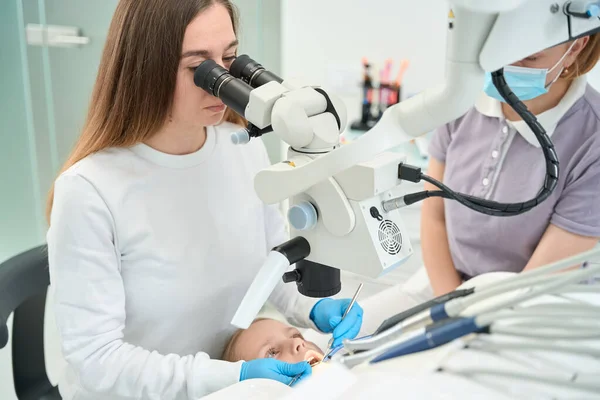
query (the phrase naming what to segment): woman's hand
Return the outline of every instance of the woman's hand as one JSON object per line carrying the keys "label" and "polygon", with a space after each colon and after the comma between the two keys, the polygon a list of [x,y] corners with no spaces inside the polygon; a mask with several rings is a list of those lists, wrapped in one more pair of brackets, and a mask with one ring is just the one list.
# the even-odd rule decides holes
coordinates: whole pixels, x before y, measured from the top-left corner
{"label": "woman's hand", "polygon": [[294,377],[301,375],[297,382],[311,375],[312,369],[308,362],[302,362],[294,364],[287,363],[273,358],[265,358],[248,361],[242,364],[240,375],[240,381],[248,379],[258,379],[258,378],[275,380],[283,383],[289,385]]}
{"label": "woman's hand", "polygon": [[325,333],[329,333],[333,332],[333,348],[342,344],[342,340],[346,338],[351,339],[355,338],[359,332],[362,324],[363,310],[356,302],[342,322],[342,317],[347,308],[351,304],[351,299],[341,299],[337,300],[331,299],[323,299],[316,303],[310,314],[310,319],[314,322],[318,329]]}

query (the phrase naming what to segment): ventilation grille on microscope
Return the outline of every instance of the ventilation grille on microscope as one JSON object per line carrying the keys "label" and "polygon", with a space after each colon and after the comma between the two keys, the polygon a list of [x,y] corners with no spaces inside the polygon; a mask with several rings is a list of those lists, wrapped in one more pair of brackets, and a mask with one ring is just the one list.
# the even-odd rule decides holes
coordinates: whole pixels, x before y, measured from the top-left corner
{"label": "ventilation grille on microscope", "polygon": [[402,236],[399,227],[393,222],[389,220],[383,220],[380,225],[378,232],[379,240],[382,247],[387,253],[391,255],[395,255],[399,254],[402,248]]}

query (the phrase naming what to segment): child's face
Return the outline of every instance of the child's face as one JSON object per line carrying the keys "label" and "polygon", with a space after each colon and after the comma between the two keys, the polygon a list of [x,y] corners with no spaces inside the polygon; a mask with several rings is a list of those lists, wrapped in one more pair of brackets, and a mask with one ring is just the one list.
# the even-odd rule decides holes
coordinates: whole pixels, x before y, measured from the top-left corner
{"label": "child's face", "polygon": [[255,322],[246,330],[241,334],[236,344],[235,353],[243,360],[250,360],[260,358],[275,358],[284,362],[293,363],[308,361],[313,358],[317,361],[321,360],[323,356],[322,352],[314,343],[306,341],[297,329],[275,320],[267,319]]}

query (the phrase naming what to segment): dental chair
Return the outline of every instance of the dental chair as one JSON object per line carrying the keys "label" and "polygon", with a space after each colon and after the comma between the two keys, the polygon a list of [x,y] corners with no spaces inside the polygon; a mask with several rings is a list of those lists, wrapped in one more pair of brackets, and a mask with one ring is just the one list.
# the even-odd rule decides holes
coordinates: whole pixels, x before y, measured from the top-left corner
{"label": "dental chair", "polygon": [[46,244],[24,252],[0,264],[0,350],[7,346],[9,333],[7,325],[8,316],[14,312],[12,331],[12,367],[15,392],[19,400],[61,400],[58,388],[51,384],[47,376],[44,351],[44,321],[46,297],[49,282],[49,275]]}

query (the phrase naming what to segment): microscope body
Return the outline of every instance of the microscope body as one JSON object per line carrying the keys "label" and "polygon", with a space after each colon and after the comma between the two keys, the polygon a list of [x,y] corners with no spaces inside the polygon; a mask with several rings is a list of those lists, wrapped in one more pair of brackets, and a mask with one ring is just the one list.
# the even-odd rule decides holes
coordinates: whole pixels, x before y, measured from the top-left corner
{"label": "microscope body", "polygon": [[[380,277],[403,263],[414,253],[399,211],[386,212],[382,206],[383,202],[398,196],[402,190],[397,170],[404,157],[398,153],[387,152],[380,154],[370,161],[356,165],[311,187],[307,190],[291,198],[287,215],[290,226],[291,237],[303,236],[310,244],[311,250],[309,256],[296,264],[296,272],[288,273],[283,277],[286,282],[295,281],[301,294],[311,297],[329,297],[340,291],[339,271],[328,271],[330,267],[370,278]],[[313,157],[290,149],[288,167],[293,168],[312,161]]]}
{"label": "microscope body", "polygon": [[[335,175],[322,180],[290,197],[288,217],[291,239],[303,237],[310,245],[310,253],[295,264],[295,270],[286,272],[282,279],[287,283],[295,282],[301,294],[311,297],[329,297],[341,291],[340,270],[375,279],[402,264],[413,252],[398,211],[385,212],[382,203],[398,195],[398,166],[404,158],[398,153],[380,153],[368,162],[357,164]],[[287,160],[271,166],[270,171],[277,174],[286,174],[293,170],[304,166],[340,147],[340,135],[345,128],[347,119],[345,105],[333,94],[320,87],[313,87],[298,79],[283,80],[271,78],[250,91],[243,113],[251,123],[251,127],[233,135],[232,140],[237,143],[243,143],[261,134],[268,126],[289,147]],[[295,182],[285,181],[275,186],[270,178],[260,179],[260,173],[255,182],[255,190],[264,203],[274,203],[284,186]],[[248,72],[246,82],[252,85],[254,73]]]}
{"label": "microscope body", "polygon": [[[288,218],[291,238],[302,237],[310,244],[310,254],[296,263],[295,270],[284,274],[283,279],[286,283],[296,282],[300,294],[311,297],[329,297],[341,291],[340,270],[375,279],[400,265],[410,257],[412,250],[399,211],[385,212],[382,206],[383,202],[397,196],[399,191],[398,166],[404,159],[400,154],[387,152],[376,155],[372,160],[355,165],[335,175],[322,180],[289,198]],[[299,80],[286,80],[281,82],[271,81],[260,86],[251,92],[245,113],[259,129],[272,124],[274,133],[290,146],[287,160],[270,167],[274,173],[286,174],[293,170],[304,166],[340,147],[340,135],[345,128],[347,119],[345,106],[336,96],[321,88],[311,86]],[[282,186],[273,184],[270,179],[263,180],[257,177],[255,187],[258,196],[267,203],[272,203],[271,199],[278,197]]]}

